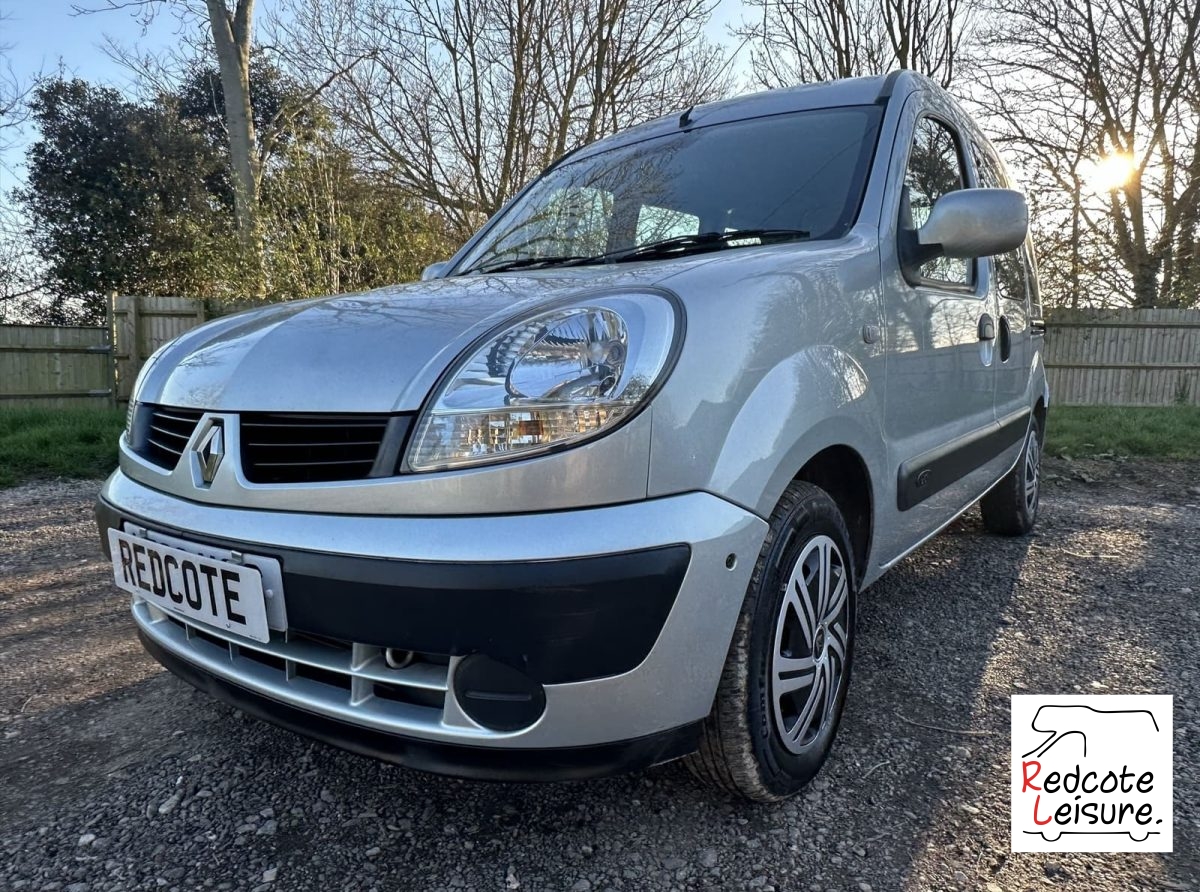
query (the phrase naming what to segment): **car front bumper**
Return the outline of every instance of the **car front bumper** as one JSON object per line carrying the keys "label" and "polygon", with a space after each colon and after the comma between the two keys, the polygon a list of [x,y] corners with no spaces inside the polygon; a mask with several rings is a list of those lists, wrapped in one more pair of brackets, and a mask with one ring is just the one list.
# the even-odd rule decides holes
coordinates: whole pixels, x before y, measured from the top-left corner
{"label": "car front bumper", "polygon": [[[693,749],[698,723],[708,714],[749,577],[767,529],[762,519],[713,495],[699,493],[578,511],[471,517],[321,515],[241,509],[196,503],[146,487],[118,471],[106,482],[96,509],[103,540],[109,527],[151,532],[206,546],[279,561],[287,624],[265,644],[194,625],[137,597],[132,610],[147,651],[180,677],[247,712],[349,749],[427,770],[478,777],[545,779],[599,775],[673,758]],[[516,668],[544,697],[544,708],[532,723],[513,728],[473,719],[477,684],[459,683],[486,658],[486,666]],[[385,647],[421,655],[414,664],[393,669],[383,658]]]}

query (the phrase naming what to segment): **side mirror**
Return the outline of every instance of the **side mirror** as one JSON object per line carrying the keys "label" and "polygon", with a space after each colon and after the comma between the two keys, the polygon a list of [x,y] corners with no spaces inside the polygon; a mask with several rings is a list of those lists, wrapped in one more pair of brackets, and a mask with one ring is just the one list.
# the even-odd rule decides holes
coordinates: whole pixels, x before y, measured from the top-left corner
{"label": "side mirror", "polygon": [[423,270],[421,276],[421,281],[425,281],[433,279],[440,278],[449,266],[449,261],[441,261],[427,265]]}
{"label": "side mirror", "polygon": [[1019,247],[1025,240],[1028,230],[1028,209],[1024,195],[1014,190],[983,188],[960,189],[946,194],[936,201],[925,224],[916,233],[916,251],[921,263],[938,256],[969,259],[1006,253]]}

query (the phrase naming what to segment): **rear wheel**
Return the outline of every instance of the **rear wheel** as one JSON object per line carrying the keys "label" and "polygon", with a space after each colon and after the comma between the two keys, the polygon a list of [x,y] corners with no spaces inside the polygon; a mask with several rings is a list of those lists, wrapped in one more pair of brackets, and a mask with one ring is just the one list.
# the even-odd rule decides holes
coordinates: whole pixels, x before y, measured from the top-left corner
{"label": "rear wheel", "polygon": [[769,532],[751,579],[713,707],[705,726],[699,751],[686,760],[694,775],[727,791],[751,800],[770,801],[793,795],[816,775],[828,755],[844,706],[852,663],[855,627],[856,591],[849,533],[836,504],[822,489],[799,481],[788,488],[772,516]]}
{"label": "rear wheel", "polygon": [[1012,470],[983,497],[980,503],[982,516],[985,528],[994,533],[1012,536],[1026,535],[1031,531],[1036,521],[1040,499],[1040,479],[1042,434],[1040,420],[1034,414],[1024,443],[1021,456]]}

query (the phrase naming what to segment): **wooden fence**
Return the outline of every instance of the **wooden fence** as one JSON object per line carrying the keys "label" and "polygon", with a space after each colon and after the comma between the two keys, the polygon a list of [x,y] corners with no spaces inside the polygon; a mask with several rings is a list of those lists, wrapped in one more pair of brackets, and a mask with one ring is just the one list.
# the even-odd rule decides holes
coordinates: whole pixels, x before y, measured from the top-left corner
{"label": "wooden fence", "polygon": [[1065,405],[1200,405],[1200,310],[1166,309],[1135,309],[1058,311],[1049,312],[1046,339],[1046,361],[1053,401]]}
{"label": "wooden fence", "polygon": [[[206,320],[204,302],[190,298],[114,296],[109,307],[109,325],[90,327],[0,325],[0,407],[16,405],[70,406],[77,405],[109,406],[126,403],[141,365],[156,348]],[[1118,310],[1056,311],[1049,313],[1046,338],[1046,361],[1054,403],[1068,405],[1200,405],[1200,310]]]}
{"label": "wooden fence", "polygon": [[146,359],[160,346],[202,323],[207,319],[204,302],[193,298],[152,296],[116,296],[111,300],[109,308],[110,325],[113,332],[115,385],[115,398],[121,405],[129,400],[136,377]]}
{"label": "wooden fence", "polygon": [[111,407],[128,401],[140,367],[155,349],[206,320],[204,302],[190,298],[115,296],[109,301],[107,325],[95,326],[0,325],[0,407],[31,406],[58,408],[73,406]]}
{"label": "wooden fence", "polygon": [[84,406],[109,407],[113,401],[111,355],[108,329],[103,326],[68,327],[64,326],[0,325],[0,409],[16,406],[34,406],[57,408]]}

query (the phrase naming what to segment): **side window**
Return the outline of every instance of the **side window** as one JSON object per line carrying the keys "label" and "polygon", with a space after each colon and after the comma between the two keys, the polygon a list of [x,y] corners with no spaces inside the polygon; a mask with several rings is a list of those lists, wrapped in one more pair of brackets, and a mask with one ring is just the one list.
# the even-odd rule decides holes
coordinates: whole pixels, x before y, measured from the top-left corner
{"label": "side window", "polygon": [[[955,135],[944,123],[931,118],[923,118],[918,122],[905,175],[900,224],[903,229],[919,229],[928,218],[934,203],[943,195],[964,187],[965,181],[962,158]],[[969,260],[940,257],[927,262],[920,267],[920,276],[925,279],[957,285],[971,285],[974,264]]]}

